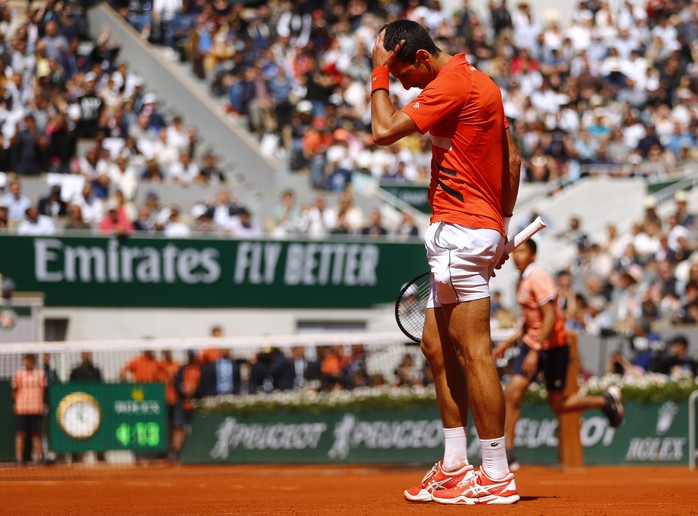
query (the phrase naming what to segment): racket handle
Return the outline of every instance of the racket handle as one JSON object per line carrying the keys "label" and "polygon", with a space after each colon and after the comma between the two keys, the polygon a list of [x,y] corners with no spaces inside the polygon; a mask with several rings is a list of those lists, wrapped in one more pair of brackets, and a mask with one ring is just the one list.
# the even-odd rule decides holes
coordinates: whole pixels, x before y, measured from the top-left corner
{"label": "racket handle", "polygon": [[539,216],[510,240],[505,244],[505,253],[509,254],[517,247],[530,238],[543,228],[547,227],[547,223]]}

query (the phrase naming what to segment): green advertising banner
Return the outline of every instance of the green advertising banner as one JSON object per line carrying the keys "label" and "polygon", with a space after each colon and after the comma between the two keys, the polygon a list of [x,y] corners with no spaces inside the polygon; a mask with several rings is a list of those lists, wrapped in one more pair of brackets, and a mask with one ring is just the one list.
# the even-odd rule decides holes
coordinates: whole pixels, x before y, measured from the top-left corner
{"label": "green advertising banner", "polygon": [[137,384],[105,384],[90,382],[72,382],[65,384],[52,384],[49,388],[50,421],[49,428],[49,446],[52,451],[60,453],[69,452],[124,450],[163,453],[167,451],[169,434],[164,384],[157,383]]}
{"label": "green advertising banner", "polygon": [[253,241],[249,240],[73,237],[39,237],[0,235],[0,272],[14,279],[20,290],[45,292],[45,306],[136,307],[196,307],[367,308],[378,304],[392,303],[401,285],[427,266],[422,243],[397,243],[367,240],[327,241]]}
{"label": "green advertising banner", "polygon": [[[333,411],[316,414],[302,412],[248,415],[195,414],[192,431],[185,445],[181,459],[186,463],[321,463],[332,462],[354,464],[427,464],[435,462],[443,452],[443,439],[441,423],[436,408],[410,411],[377,411],[359,412]],[[625,403],[626,421],[619,429],[612,429],[601,411],[589,411],[584,414],[580,435],[586,464],[686,464],[688,460],[687,430],[688,426],[688,402],[667,401],[655,404]],[[558,464],[558,421],[548,405],[523,405],[521,418],[517,424],[516,449],[519,462],[526,464]],[[472,420],[468,427],[468,456],[474,462],[479,464],[481,447]]]}
{"label": "green advertising banner", "polygon": [[10,381],[2,380],[0,383],[0,419],[3,423],[0,426],[0,462],[14,462],[15,458],[14,440],[15,436],[15,418],[13,405],[14,405]]}
{"label": "green advertising banner", "polygon": [[419,185],[399,184],[385,181],[380,183],[380,188],[425,214],[431,214],[431,208],[428,201],[428,185]]}

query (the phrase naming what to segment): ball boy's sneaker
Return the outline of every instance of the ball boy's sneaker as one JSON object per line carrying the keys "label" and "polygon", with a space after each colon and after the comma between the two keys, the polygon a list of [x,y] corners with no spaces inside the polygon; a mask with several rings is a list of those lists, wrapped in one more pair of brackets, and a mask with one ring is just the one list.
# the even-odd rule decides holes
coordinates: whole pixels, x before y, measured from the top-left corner
{"label": "ball boy's sneaker", "polygon": [[617,428],[623,423],[624,417],[624,408],[622,404],[622,398],[620,389],[615,386],[611,386],[604,394],[604,399],[605,403],[602,410],[607,417],[612,428]]}
{"label": "ball boy's sneaker", "polygon": [[457,470],[452,472],[443,471],[442,461],[438,461],[425,476],[420,485],[411,488],[404,491],[404,495],[407,500],[413,502],[428,502],[432,501],[432,493],[438,490],[453,488],[470,476],[474,475],[473,465],[468,464]]}
{"label": "ball boy's sneaker", "polygon": [[510,472],[504,478],[496,480],[489,478],[481,468],[476,474],[460,483],[457,488],[435,491],[432,497],[434,501],[444,504],[465,504],[469,505],[480,504],[512,504],[516,502],[520,499],[515,482],[514,474]]}

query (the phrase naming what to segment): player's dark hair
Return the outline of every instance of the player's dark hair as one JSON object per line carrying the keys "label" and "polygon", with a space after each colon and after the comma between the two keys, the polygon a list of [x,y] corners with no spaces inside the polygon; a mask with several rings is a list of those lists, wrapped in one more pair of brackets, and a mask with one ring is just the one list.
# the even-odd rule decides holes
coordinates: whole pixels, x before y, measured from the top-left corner
{"label": "player's dark hair", "polygon": [[524,245],[528,246],[529,249],[532,254],[535,255],[537,254],[537,243],[531,238],[530,238],[524,242]]}
{"label": "player's dark hair", "polygon": [[392,50],[399,44],[401,40],[405,40],[405,43],[396,57],[397,61],[405,63],[415,63],[417,50],[424,49],[434,56],[438,56],[441,51],[436,45],[425,28],[418,23],[410,20],[397,20],[382,27],[381,30],[385,29],[384,42],[384,47],[388,50]]}

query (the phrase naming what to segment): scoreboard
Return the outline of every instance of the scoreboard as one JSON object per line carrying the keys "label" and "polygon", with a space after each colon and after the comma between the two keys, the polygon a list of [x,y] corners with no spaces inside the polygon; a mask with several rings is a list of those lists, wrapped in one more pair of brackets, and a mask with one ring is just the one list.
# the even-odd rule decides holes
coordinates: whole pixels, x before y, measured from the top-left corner
{"label": "scoreboard", "polygon": [[95,451],[124,450],[143,452],[164,453],[168,448],[168,407],[165,400],[165,385],[161,383],[118,383],[71,382],[64,384],[52,384],[49,388],[49,433],[50,449],[58,453]]}

